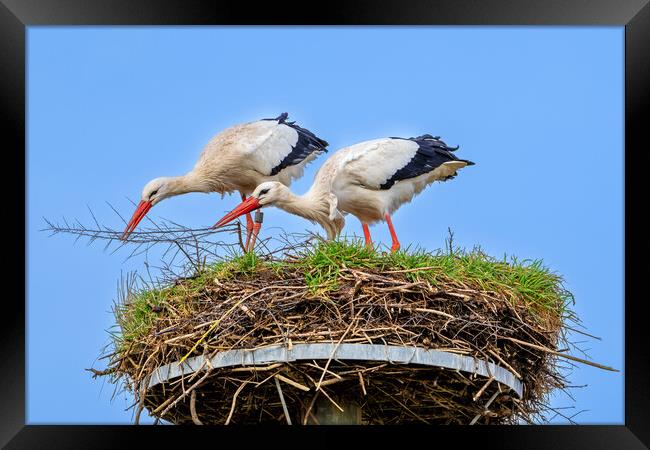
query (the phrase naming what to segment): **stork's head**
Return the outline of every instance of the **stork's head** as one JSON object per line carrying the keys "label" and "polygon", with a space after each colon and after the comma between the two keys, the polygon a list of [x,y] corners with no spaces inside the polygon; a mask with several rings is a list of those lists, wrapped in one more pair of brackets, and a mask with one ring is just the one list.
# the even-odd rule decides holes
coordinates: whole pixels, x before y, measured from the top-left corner
{"label": "stork's head", "polygon": [[143,189],[142,194],[141,201],[146,202],[150,202],[152,206],[164,199],[174,195],[176,181],[176,177],[159,177],[148,182]]}
{"label": "stork's head", "polygon": [[273,205],[286,199],[291,190],[282,183],[275,181],[271,181],[269,182],[264,182],[257,187],[252,194],[251,197],[258,200],[260,207]]}
{"label": "stork's head", "polygon": [[289,188],[279,182],[271,181],[258,185],[249,198],[245,200],[228,214],[227,214],[214,225],[214,229],[220,227],[243,215],[266,206],[276,205],[287,199],[290,194]]}
{"label": "stork's head", "polygon": [[179,182],[176,177],[159,177],[148,182],[143,189],[140,203],[138,205],[121,238],[122,240],[127,239],[131,232],[133,232],[139,223],[153,206],[164,199],[177,194]]}

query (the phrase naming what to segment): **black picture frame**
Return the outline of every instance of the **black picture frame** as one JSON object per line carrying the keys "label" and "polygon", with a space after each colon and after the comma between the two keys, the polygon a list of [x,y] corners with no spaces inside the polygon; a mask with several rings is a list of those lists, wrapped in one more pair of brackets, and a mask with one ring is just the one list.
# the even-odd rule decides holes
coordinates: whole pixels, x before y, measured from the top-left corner
{"label": "black picture frame", "polygon": [[[5,296],[0,341],[0,444],[12,448],[124,448],[144,438],[148,447],[181,445],[184,449],[196,439],[210,439],[216,446],[229,436],[246,445],[281,445],[298,432],[309,446],[319,447],[339,443],[351,433],[359,433],[366,439],[415,445],[415,432],[422,445],[439,445],[443,436],[463,445],[475,445],[481,448],[559,448],[584,449],[644,448],[650,444],[650,391],[647,378],[650,373],[649,327],[641,310],[645,297],[640,293],[644,266],[640,262],[644,235],[640,218],[648,202],[642,194],[642,178],[648,151],[650,71],[650,6],[647,0],[447,0],[443,1],[411,0],[329,2],[307,6],[307,2],[286,1],[255,4],[235,1],[159,0],[0,0],[0,85],[3,117],[6,126],[4,154],[21,155],[25,147],[25,75],[26,27],[37,25],[223,25],[231,24],[318,25],[608,25],[625,26],[625,365],[625,425],[450,427],[410,427],[406,433],[399,427],[308,427],[255,428],[256,432],[227,427],[75,426],[41,426],[25,424],[25,309],[18,296]],[[5,276],[20,281],[18,271],[27,267],[13,261]],[[25,158],[19,157],[4,170],[20,174],[14,167],[22,167],[25,178]],[[25,217],[25,204],[14,194],[15,209]],[[603,236],[614,240],[618,236]]]}

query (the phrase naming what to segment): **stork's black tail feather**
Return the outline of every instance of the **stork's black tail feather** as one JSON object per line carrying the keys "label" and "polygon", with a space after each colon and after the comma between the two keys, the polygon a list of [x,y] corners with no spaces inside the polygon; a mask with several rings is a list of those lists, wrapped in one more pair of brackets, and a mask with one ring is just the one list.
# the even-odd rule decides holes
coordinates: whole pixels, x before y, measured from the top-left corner
{"label": "stork's black tail feather", "polygon": [[299,134],[299,139],[303,139],[309,142],[302,142],[305,144],[315,145],[313,146],[319,147],[318,150],[327,152],[326,147],[330,144],[324,140],[319,138],[312,132],[297,125],[295,121],[291,122],[287,121],[289,114],[286,112],[282,112],[278,117],[274,118],[267,118],[261,120],[271,120],[278,121],[279,124],[284,124],[291,127],[296,130]]}
{"label": "stork's black tail feather", "polygon": [[294,122],[284,122],[284,124],[289,126],[293,128],[298,132],[299,136],[299,141],[298,145],[303,145],[313,147],[315,150],[327,152],[326,148],[329,144],[328,142],[322,139],[317,137],[314,133],[295,124],[295,120]]}
{"label": "stork's black tail feather", "polygon": [[284,112],[274,119],[262,119],[265,120],[277,120],[279,124],[283,124],[292,128],[298,133],[298,139],[290,154],[283,159],[280,164],[272,169],[271,175],[275,175],[285,168],[299,163],[313,153],[320,154],[327,151],[328,142],[318,137],[312,132],[299,126],[293,121],[291,122],[287,121],[288,117],[288,113]]}
{"label": "stork's black tail feather", "polygon": [[444,141],[440,140],[440,136],[433,136],[429,134],[424,134],[424,135],[409,138],[409,140],[417,142],[420,147],[420,150],[424,150],[425,153],[434,152],[441,156],[449,158],[449,160],[456,160],[467,163],[467,166],[475,165],[475,163],[468,160],[457,158],[452,152],[458,150],[460,146],[452,147],[448,146]]}
{"label": "stork's black tail feather", "polygon": [[440,139],[440,136],[433,136],[430,134],[424,134],[424,135],[408,138],[414,141],[421,145],[424,144],[437,147],[443,149],[447,151],[453,151],[457,150],[460,146],[453,147],[449,147],[445,142]]}
{"label": "stork's black tail feather", "polygon": [[[409,163],[400,169],[388,180],[379,187],[382,189],[388,189],[392,187],[395,182],[405,179],[413,178],[433,170],[445,163],[453,161],[465,162],[467,166],[475,164],[471,161],[460,159],[452,153],[460,147],[450,147],[437,136],[433,136],[429,134],[425,134],[420,136],[408,138],[392,137],[392,139],[405,139],[418,143],[418,148],[416,153]],[[441,180],[443,181],[456,177],[455,173]]]}

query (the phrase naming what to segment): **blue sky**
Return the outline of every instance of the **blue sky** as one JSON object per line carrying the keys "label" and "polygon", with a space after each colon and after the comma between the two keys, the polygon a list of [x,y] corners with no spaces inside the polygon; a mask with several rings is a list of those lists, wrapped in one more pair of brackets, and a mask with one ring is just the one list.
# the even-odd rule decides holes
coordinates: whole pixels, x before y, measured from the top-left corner
{"label": "blue sky", "polygon": [[[402,245],[415,244],[432,250],[442,247],[450,226],[459,246],[481,245],[487,253],[537,259],[564,276],[576,299],[575,309],[589,332],[603,339],[584,342],[594,360],[623,370],[624,329],[623,240],[623,149],[624,29],[620,27],[176,27],[32,27],[28,28],[27,271],[27,423],[132,423],[131,398],[123,393],[111,399],[114,386],[91,378],[84,368],[104,366],[96,358],[109,340],[106,330],[113,325],[112,306],[121,272],[143,269],[143,257],[126,261],[126,248],[112,255],[99,244],[88,246],[67,236],[48,237],[43,219],[74,218],[91,225],[90,206],[100,222],[119,230],[124,226],[105,203],[111,202],[124,216],[130,216],[144,184],[153,177],[182,174],[191,169],[204,144],[216,133],[231,125],[289,112],[290,118],[328,141],[332,150],[361,141],[386,136],[440,135],[450,145],[460,145],[457,155],[477,162],[450,182],[434,184],[392,217]],[[580,423],[624,423],[623,373],[613,373],[579,365],[569,377],[572,384],[575,403],[561,394],[552,399],[555,406],[575,406],[565,414],[586,410],[574,419]],[[161,202],[149,215],[166,218],[194,227],[211,225],[240,201],[237,196],[190,194]],[[318,230],[314,225],[275,209],[266,211],[265,224],[281,225],[286,231]],[[313,163],[292,189],[305,193],[321,160]],[[373,240],[390,244],[389,232],[382,224],[372,227]],[[358,222],[350,217],[344,232],[362,234]]]}

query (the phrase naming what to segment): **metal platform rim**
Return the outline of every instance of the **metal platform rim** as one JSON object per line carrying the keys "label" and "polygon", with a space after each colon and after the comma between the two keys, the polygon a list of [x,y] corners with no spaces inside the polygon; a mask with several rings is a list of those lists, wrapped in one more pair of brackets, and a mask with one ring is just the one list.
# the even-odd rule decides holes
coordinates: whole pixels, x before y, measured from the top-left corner
{"label": "metal platform rim", "polygon": [[188,358],[181,364],[177,361],[156,368],[150,376],[148,384],[149,388],[181,376],[191,374],[209,367],[217,368],[254,366],[278,363],[285,363],[303,360],[357,360],[387,362],[393,364],[416,364],[462,371],[487,377],[491,377],[512,390],[521,398],[523,394],[523,383],[509,370],[491,362],[460,354],[439,350],[416,347],[373,344],[329,343],[305,343],[290,345],[277,345],[253,349],[241,349],[218,352],[211,359],[204,355]]}

